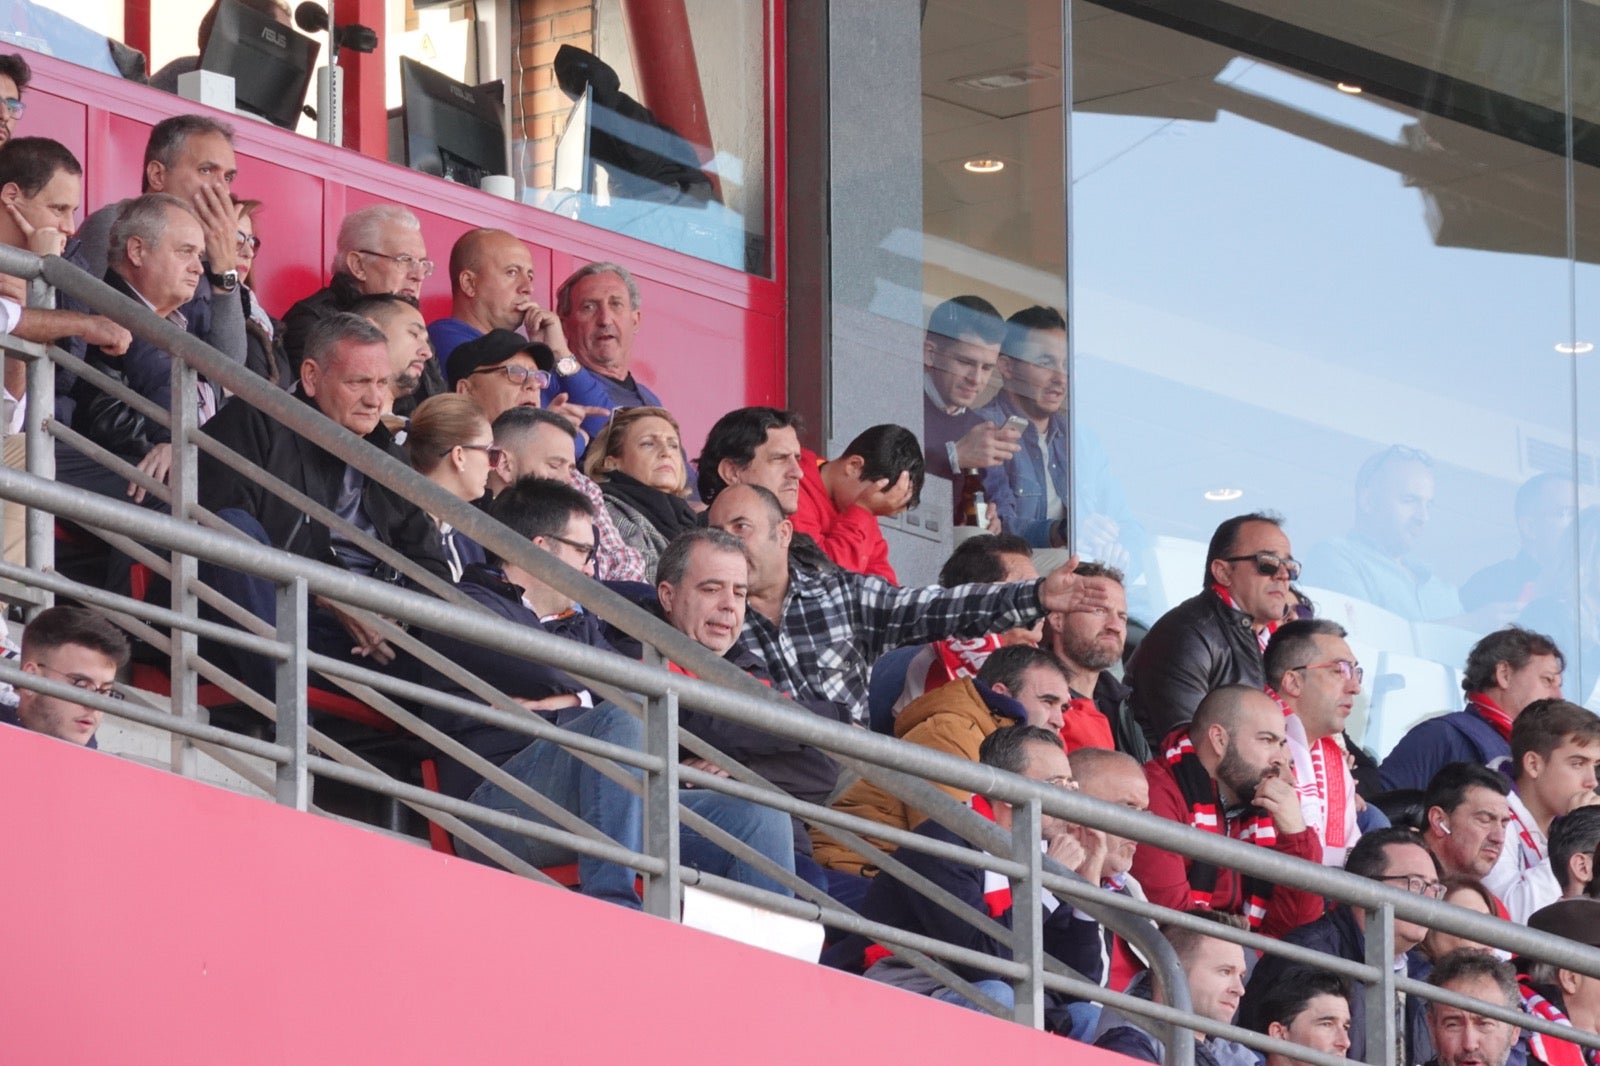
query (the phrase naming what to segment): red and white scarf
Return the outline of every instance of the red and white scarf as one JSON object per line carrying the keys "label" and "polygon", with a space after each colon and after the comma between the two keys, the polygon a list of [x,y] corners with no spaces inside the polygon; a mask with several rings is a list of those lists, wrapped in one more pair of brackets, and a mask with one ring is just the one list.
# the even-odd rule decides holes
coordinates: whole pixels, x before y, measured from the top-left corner
{"label": "red and white scarf", "polygon": [[[1181,726],[1168,736],[1163,757],[1172,772],[1189,812],[1189,824],[1194,828],[1270,848],[1277,846],[1277,831],[1269,815],[1258,807],[1246,807],[1230,820],[1221,799],[1216,783],[1199,760],[1187,733],[1187,726]],[[1239,875],[1244,913],[1252,929],[1259,931],[1264,921],[1273,886],[1269,881]],[[1188,867],[1191,908],[1212,909],[1220,871],[1216,866],[1195,860]]]}
{"label": "red and white scarf", "polygon": [[[1582,1047],[1571,1042],[1528,1030],[1530,1056],[1546,1066],[1589,1066],[1591,1058]],[[1572,1026],[1571,1022],[1563,1010],[1526,983],[1519,983],[1524,1009],[1536,1017],[1559,1025]]]}

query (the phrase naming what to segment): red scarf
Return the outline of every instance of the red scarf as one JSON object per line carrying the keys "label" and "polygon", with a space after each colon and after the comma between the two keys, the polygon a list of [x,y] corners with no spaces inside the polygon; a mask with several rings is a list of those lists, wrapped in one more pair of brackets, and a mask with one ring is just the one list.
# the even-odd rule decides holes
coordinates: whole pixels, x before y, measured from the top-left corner
{"label": "red scarf", "polygon": [[[1528,1030],[1530,1056],[1547,1066],[1588,1066],[1589,1057],[1584,1049],[1575,1043]],[[1519,984],[1525,1010],[1537,1017],[1556,1024],[1570,1026],[1571,1022],[1562,1009],[1543,996],[1527,983]]]}
{"label": "red scarf", "polygon": [[932,642],[937,662],[929,669],[924,686],[925,693],[956,679],[974,679],[988,657],[1002,646],[998,633],[977,638],[969,639],[950,639]]}
{"label": "red scarf", "polygon": [[[1263,627],[1255,632],[1260,648],[1264,653],[1271,636],[1280,625],[1281,621],[1274,621],[1268,623]],[[1238,607],[1230,593],[1227,589],[1219,585],[1213,584],[1212,589],[1223,601],[1230,608],[1242,611],[1243,609]],[[1252,617],[1252,626],[1255,621]]]}
{"label": "red scarf", "polygon": [[[1277,830],[1268,814],[1257,807],[1247,807],[1231,820],[1222,804],[1217,785],[1198,758],[1187,733],[1188,726],[1182,726],[1168,735],[1163,758],[1171,770],[1189,811],[1189,824],[1194,828],[1270,848],[1277,844]],[[1259,931],[1264,921],[1272,890],[1272,883],[1238,874],[1245,914],[1253,930]],[[1211,909],[1220,872],[1216,866],[1195,860],[1188,867],[1191,908]]]}
{"label": "red scarf", "polygon": [[[1304,795],[1310,788],[1321,802],[1324,814],[1321,838],[1325,847],[1345,848],[1349,800],[1348,780],[1345,771],[1345,750],[1336,737],[1331,735],[1322,738],[1314,744],[1306,742],[1313,780],[1300,782],[1296,789]],[[1271,685],[1264,685],[1264,691],[1275,700],[1288,721],[1295,713]],[[1291,739],[1299,743],[1299,738],[1291,733]],[[1303,724],[1297,727],[1303,733]]]}
{"label": "red scarf", "polygon": [[1509,743],[1512,729],[1512,719],[1500,706],[1481,692],[1468,693],[1468,709],[1475,713],[1493,727],[1500,736]]}

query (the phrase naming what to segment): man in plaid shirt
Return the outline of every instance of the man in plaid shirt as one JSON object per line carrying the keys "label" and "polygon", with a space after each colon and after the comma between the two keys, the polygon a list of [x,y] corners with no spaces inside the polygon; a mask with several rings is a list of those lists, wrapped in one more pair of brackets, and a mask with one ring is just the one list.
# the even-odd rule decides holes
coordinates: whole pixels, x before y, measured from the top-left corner
{"label": "man in plaid shirt", "polygon": [[1075,560],[1040,581],[943,587],[901,588],[879,578],[839,570],[823,572],[790,565],[788,547],[794,530],[776,496],[757,485],[734,485],[717,494],[708,514],[709,524],[744,539],[752,557],[749,608],[739,643],[762,659],[779,689],[795,699],[819,698],[849,707],[855,723],[866,725],[868,685],[872,664],[886,651],[899,646],[952,637],[970,637],[1032,625],[1051,610],[1068,611],[1105,605],[1105,591],[1074,576]]}

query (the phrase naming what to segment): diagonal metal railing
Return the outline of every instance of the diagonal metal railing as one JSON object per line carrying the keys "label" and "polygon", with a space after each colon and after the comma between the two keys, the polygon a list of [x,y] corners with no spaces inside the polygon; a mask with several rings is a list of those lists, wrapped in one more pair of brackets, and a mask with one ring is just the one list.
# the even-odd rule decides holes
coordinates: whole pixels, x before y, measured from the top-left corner
{"label": "diagonal metal railing", "polygon": [[[1017,1020],[1041,1025],[1046,990],[1096,1000],[1146,1020],[1168,1045],[1169,1063],[1190,1066],[1197,1032],[1326,1066],[1344,1061],[1192,1014],[1177,961],[1153,922],[1175,924],[1344,974],[1367,984],[1369,1056],[1383,1063],[1395,1045],[1393,1004],[1398,993],[1462,1005],[1592,1047],[1600,1040],[1397,977],[1392,966],[1393,920],[1413,921],[1600,978],[1600,952],[1358,878],[818,718],[796,706],[604,587],[556,561],[484,515],[135,303],[62,262],[0,247],[0,271],[55,285],[173,355],[175,408],[166,412],[62,352],[0,337],[0,348],[28,361],[27,472],[0,470],[0,499],[29,508],[26,568],[0,564],[0,591],[36,608],[59,594],[95,606],[171,657],[173,684],[168,712],[133,690],[131,701],[103,701],[0,662],[0,680],[74,699],[173,734],[173,769],[193,774],[196,752],[250,755],[276,766],[271,790],[279,801],[306,811],[315,777],[356,785],[404,803],[518,874],[545,877],[473,828],[485,825],[633,867],[644,876],[646,909],[675,919],[684,883],[876,939],[910,964],[995,1012],[1001,1009],[949,967],[974,966],[1015,983]],[[196,506],[195,467],[200,449],[229,462],[222,448],[194,424],[192,379],[197,372],[557,588],[646,645],[650,658],[668,657],[697,675],[688,677],[533,630],[516,631],[425,572],[412,576],[435,596],[402,589],[262,547]],[[1339,960],[1101,889],[1039,856],[1037,825],[1047,814],[1320,894],[1362,910],[1372,931],[1362,963]],[[680,781],[770,806],[815,825],[1007,947],[1013,958],[1001,960],[865,919],[675,803]],[[1105,990],[1043,952],[1036,915],[1022,915],[1013,930],[963,906],[863,835],[1011,877],[1024,900],[1043,887],[1121,934],[1152,963],[1155,1002]],[[972,848],[947,845],[791,798],[707,743],[677,728],[680,705],[817,748],[957,832]],[[48,418],[57,363],[81,374],[172,432],[175,461],[170,485],[140,481],[169,507],[170,516],[54,484],[51,439],[59,439],[136,482],[138,471]],[[446,711],[557,744],[644,796],[644,848],[636,852],[608,839],[435,728],[417,708]],[[511,791],[555,825],[494,812],[396,779],[312,725],[305,697],[312,673],[343,687],[404,731]],[[572,735],[523,710],[512,698],[443,659],[405,629],[442,627],[489,650],[558,665],[645,721],[643,752]],[[415,655],[473,696],[468,700],[307,651],[305,626],[313,596],[365,612],[405,654]],[[172,582],[171,606],[163,608],[49,573],[57,517],[96,531]],[[790,898],[681,867],[675,850],[679,824],[699,831],[797,894]],[[267,578],[278,588],[278,623],[272,627],[222,599],[196,579],[200,560]],[[208,725],[195,697],[201,677],[276,724],[274,743]],[[277,664],[277,696],[268,701],[198,655],[199,639],[258,653]],[[1019,830],[1009,835],[929,783],[944,783],[1015,805]],[[727,779],[677,764],[680,747],[730,770]],[[209,623],[197,614],[203,599],[234,624]],[[303,498],[295,502],[326,525],[339,519]]]}

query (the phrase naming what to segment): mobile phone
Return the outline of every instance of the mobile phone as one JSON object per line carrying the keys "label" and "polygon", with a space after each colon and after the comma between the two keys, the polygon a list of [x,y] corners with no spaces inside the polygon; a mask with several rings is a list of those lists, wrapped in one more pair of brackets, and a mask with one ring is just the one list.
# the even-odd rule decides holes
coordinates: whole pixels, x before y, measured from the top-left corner
{"label": "mobile phone", "polygon": [[1002,427],[1003,430],[1013,431],[1019,434],[1025,429],[1028,424],[1028,420],[1021,416],[1012,416],[1006,420]]}

